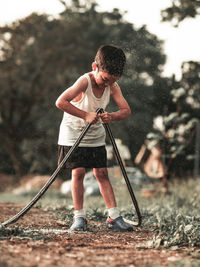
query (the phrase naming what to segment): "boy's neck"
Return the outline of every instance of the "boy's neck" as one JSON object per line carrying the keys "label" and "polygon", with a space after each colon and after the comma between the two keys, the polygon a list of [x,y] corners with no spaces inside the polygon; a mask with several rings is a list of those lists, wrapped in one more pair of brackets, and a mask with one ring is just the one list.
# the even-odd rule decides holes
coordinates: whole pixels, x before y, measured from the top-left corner
{"label": "boy's neck", "polygon": [[93,94],[96,96],[94,97],[101,98],[103,94],[106,87],[102,87],[98,86],[98,85],[95,80],[94,75],[94,73],[93,72],[89,73],[89,74],[91,81],[91,83]]}

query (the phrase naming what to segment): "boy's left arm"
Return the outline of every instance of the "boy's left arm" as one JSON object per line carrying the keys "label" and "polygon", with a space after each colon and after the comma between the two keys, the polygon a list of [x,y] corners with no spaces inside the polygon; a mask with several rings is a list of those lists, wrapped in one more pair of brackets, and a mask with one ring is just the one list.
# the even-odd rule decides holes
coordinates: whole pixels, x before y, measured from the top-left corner
{"label": "boy's left arm", "polygon": [[130,116],[131,114],[131,110],[129,105],[124,97],[118,84],[116,83],[114,83],[111,87],[111,94],[115,102],[119,108],[119,110],[115,112],[111,113],[107,113],[107,112],[100,114],[101,118],[103,123],[108,123],[111,121],[115,121],[124,119]]}

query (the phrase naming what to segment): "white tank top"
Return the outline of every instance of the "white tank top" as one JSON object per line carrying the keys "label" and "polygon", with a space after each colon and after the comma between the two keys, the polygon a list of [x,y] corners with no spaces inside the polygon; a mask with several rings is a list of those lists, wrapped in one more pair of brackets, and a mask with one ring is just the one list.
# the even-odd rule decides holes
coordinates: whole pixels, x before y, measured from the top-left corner
{"label": "white tank top", "polygon": [[[82,131],[87,124],[87,122],[80,118],[69,114],[64,112],[63,118],[60,127],[58,142],[59,145],[72,146],[80,135]],[[94,94],[92,88],[91,80],[89,74],[84,74],[83,77],[87,78],[88,82],[88,86],[85,92],[80,100],[76,102],[69,102],[78,108],[87,112],[95,112],[98,108],[102,108],[105,110],[110,100],[110,87],[106,87],[104,91],[102,96],[98,99]],[[104,128],[100,120],[95,124],[91,125],[91,126],[79,145],[79,146],[84,147],[93,147],[105,145],[105,136],[106,136]]]}

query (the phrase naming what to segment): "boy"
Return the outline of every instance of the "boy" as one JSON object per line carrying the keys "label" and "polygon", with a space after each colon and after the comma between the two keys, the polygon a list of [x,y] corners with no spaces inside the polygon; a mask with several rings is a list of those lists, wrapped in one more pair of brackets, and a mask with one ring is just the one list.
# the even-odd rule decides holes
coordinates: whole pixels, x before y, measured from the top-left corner
{"label": "boy", "polygon": [[[95,60],[92,64],[93,71],[85,74],[78,79],[75,83],[60,95],[56,102],[56,106],[65,112],[61,123],[58,142],[59,148],[59,154],[58,163],[60,163],[70,148],[75,142],[86,125],[88,123],[92,124],[88,131],[77,148],[66,163],[66,167],[72,169],[72,195],[74,206],[74,221],[70,229],[75,231],[87,229],[87,223],[85,210],[83,208],[83,200],[84,192],[83,181],[85,174],[85,168],[93,168],[93,172],[99,184],[100,190],[108,210],[108,217],[105,223],[109,229],[113,229],[121,231],[132,231],[133,227],[125,222],[119,213],[116,202],[112,186],[109,180],[107,168],[107,159],[105,145],[105,131],[102,123],[108,123],[112,121],[120,120],[130,116],[131,112],[129,105],[123,96],[120,88],[116,81],[119,79],[122,74],[126,59],[123,51],[119,48],[110,45],[106,45],[99,48],[96,55]],[[97,114],[96,111],[99,107],[105,110],[111,95],[119,108],[118,112]]]}

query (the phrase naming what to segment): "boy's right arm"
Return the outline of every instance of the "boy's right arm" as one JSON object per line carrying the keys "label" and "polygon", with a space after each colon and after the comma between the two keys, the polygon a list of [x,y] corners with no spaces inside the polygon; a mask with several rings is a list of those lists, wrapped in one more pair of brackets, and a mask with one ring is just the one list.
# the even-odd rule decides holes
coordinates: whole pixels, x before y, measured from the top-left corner
{"label": "boy's right arm", "polygon": [[70,114],[83,119],[84,120],[89,123],[96,123],[98,119],[98,114],[97,116],[96,112],[86,112],[76,107],[72,104],[71,105],[70,101],[74,100],[76,101],[80,99],[81,99],[82,94],[86,91],[88,84],[88,82],[86,78],[85,77],[81,77],[69,88],[64,91],[58,98],[56,101],[56,106],[63,111]]}

